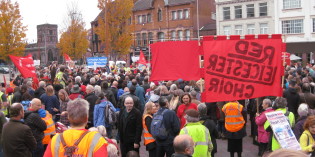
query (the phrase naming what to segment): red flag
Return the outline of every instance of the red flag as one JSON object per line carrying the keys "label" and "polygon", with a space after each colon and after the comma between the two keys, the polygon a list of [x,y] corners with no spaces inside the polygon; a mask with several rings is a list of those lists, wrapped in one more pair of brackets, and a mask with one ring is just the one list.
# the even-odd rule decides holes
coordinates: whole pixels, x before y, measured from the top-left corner
{"label": "red flag", "polygon": [[138,62],[138,64],[141,64],[146,65],[147,63],[147,62],[143,53],[141,49],[140,51],[140,56]]}
{"label": "red flag", "polygon": [[64,52],[64,57],[66,61],[67,62],[69,62],[73,60],[65,53]]}
{"label": "red flag", "polygon": [[285,61],[286,63],[286,65],[290,65],[291,63],[290,57],[290,53],[286,52],[282,52],[282,62]]}
{"label": "red flag", "polygon": [[166,80],[176,80],[180,79],[187,80],[200,80],[199,54],[198,49],[199,51],[198,41],[170,41],[168,42],[161,42],[155,43],[151,45],[152,55],[152,71],[150,79],[153,81]]}
{"label": "red flag", "polygon": [[281,36],[273,35],[271,39],[258,37],[258,39],[245,37],[245,39],[235,38],[228,40],[218,37],[217,40],[211,39],[203,41],[205,76],[205,94],[206,102],[228,101],[248,99],[266,96],[282,96],[281,80],[282,68],[281,56],[282,48],[281,50],[282,43]]}
{"label": "red flag", "polygon": [[[20,57],[9,55],[9,56],[12,61],[24,78],[33,78],[33,83],[38,84],[38,81],[37,76],[35,72],[34,62],[31,54],[28,55],[24,57]],[[37,83],[36,81],[37,79]]]}

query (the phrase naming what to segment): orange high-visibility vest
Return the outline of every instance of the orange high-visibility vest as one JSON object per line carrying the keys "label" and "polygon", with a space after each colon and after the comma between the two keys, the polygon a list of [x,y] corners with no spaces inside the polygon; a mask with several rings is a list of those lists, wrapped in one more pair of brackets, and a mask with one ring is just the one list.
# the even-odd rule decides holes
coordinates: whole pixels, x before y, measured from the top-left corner
{"label": "orange high-visibility vest", "polygon": [[[95,152],[100,149],[103,145],[107,146],[107,143],[104,137],[99,133],[95,131],[93,131],[86,134],[78,145],[76,150],[73,155],[73,156],[92,157]],[[63,133],[63,137],[67,146],[73,146],[74,144],[86,130],[67,129],[69,130],[64,131]],[[61,142],[60,134],[59,133],[53,137],[51,141],[51,152],[53,157],[64,157],[64,148]]]}
{"label": "orange high-visibility vest", "polygon": [[237,102],[229,102],[223,106],[222,110],[225,114],[225,126],[226,130],[230,131],[231,132],[236,132],[242,129],[245,123],[243,116],[241,113],[244,107]]}
{"label": "orange high-visibility vest", "polygon": [[153,116],[149,114],[145,114],[143,117],[142,122],[144,133],[143,131],[144,141],[144,145],[146,145],[150,143],[155,142],[155,140],[151,134],[149,133],[148,128],[145,123],[146,116],[147,118],[148,116],[152,118],[153,118]]}
{"label": "orange high-visibility vest", "polygon": [[46,117],[42,118],[42,120],[44,120],[47,126],[47,128],[44,132],[44,136],[45,135],[42,141],[43,144],[49,144],[50,140],[51,142],[51,138],[52,136],[50,135],[55,135],[56,133],[55,124],[52,118],[52,116],[47,110],[46,112]]}

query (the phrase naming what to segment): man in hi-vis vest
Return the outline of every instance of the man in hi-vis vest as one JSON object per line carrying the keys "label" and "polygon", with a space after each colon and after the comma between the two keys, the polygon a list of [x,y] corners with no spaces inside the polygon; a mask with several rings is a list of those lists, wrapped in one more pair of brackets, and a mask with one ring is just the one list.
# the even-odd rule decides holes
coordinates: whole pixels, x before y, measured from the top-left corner
{"label": "man in hi-vis vest", "polygon": [[85,100],[80,98],[78,98],[69,102],[67,108],[68,116],[71,128],[67,130],[60,134],[55,135],[52,139],[45,152],[44,157],[55,157],[72,156],[93,157],[91,156],[98,157],[108,157],[107,148],[107,143],[105,139],[101,134],[95,131],[89,131],[84,128],[87,124],[88,120],[89,103]]}

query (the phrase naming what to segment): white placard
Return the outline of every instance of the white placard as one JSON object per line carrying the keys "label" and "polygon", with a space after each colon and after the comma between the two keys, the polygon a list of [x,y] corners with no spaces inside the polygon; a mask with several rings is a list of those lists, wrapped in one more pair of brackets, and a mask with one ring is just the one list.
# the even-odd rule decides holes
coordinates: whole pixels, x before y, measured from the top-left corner
{"label": "white placard", "polygon": [[295,136],[292,130],[287,117],[284,115],[282,111],[273,111],[275,112],[270,112],[266,113],[267,120],[270,122],[270,125],[273,131],[274,135],[281,146],[282,148],[296,150],[301,150],[301,149],[300,145]]}

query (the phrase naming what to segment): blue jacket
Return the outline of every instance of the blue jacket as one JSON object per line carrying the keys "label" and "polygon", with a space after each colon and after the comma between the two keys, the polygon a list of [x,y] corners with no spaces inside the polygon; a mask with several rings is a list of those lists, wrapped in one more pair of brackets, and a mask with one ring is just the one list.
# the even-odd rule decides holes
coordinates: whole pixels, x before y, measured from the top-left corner
{"label": "blue jacket", "polygon": [[136,87],[135,95],[139,98],[141,105],[141,107],[140,107],[142,111],[143,111],[145,103],[145,93],[144,88],[138,85]]}
{"label": "blue jacket", "polygon": [[102,99],[100,104],[95,105],[94,110],[94,114],[93,121],[94,127],[96,127],[102,125],[106,127],[110,127],[110,125],[109,124],[105,124],[105,107],[108,105],[110,105],[110,108],[114,111],[116,112],[116,110],[112,103],[106,100],[107,99]]}

